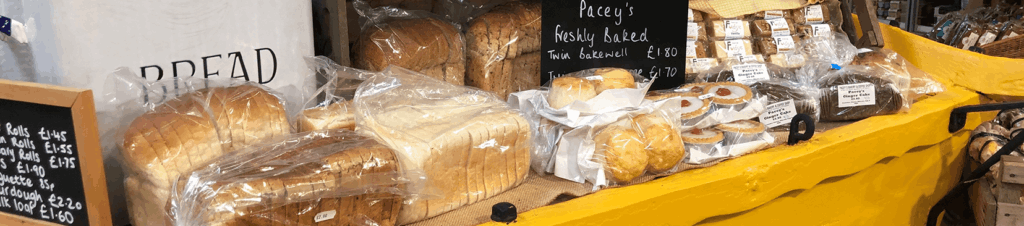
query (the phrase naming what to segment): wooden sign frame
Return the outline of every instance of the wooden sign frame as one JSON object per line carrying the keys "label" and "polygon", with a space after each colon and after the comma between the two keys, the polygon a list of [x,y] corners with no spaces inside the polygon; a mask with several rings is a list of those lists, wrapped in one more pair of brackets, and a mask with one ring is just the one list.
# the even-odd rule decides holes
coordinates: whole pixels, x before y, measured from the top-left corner
{"label": "wooden sign frame", "polygon": [[[71,109],[78,150],[80,169],[86,200],[87,214],[90,225],[98,226],[105,225],[112,225],[101,146],[99,140],[99,134],[92,90],[76,89],[42,84],[14,81],[0,79],[0,99],[11,100],[30,103],[62,107]],[[18,226],[51,225],[60,225],[55,223],[0,212],[0,225]]]}

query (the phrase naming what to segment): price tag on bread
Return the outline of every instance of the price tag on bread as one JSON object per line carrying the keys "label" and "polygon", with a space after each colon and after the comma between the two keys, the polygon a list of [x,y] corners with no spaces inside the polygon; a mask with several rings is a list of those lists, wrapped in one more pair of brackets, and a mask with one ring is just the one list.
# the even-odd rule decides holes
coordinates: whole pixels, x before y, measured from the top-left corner
{"label": "price tag on bread", "polygon": [[748,84],[759,81],[769,80],[770,79],[767,68],[765,64],[754,63],[752,64],[744,64],[736,65],[732,66],[735,81],[739,83]]}

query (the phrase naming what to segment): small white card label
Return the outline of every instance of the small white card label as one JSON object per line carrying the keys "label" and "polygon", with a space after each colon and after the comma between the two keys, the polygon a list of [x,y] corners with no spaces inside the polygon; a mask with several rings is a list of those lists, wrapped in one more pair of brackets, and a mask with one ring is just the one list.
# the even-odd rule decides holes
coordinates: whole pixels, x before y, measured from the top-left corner
{"label": "small white card label", "polygon": [[700,27],[697,23],[689,22],[687,25],[687,39],[690,41],[695,41],[698,39],[699,35],[699,31]]}
{"label": "small white card label", "polygon": [[766,127],[770,128],[783,125],[791,121],[791,119],[797,115],[794,102],[792,99],[784,101],[773,103],[768,105],[763,113],[759,116],[760,122],[764,124]]}
{"label": "small white card label", "polygon": [[336,214],[336,210],[331,210],[329,211],[320,212],[314,216],[314,221],[317,223],[335,218]]}
{"label": "small white card label", "polygon": [[686,53],[685,57],[688,58],[696,58],[696,42],[694,41],[687,41],[686,46]]}
{"label": "small white card label", "polygon": [[820,23],[824,22],[823,13],[822,9],[820,5],[811,5],[804,8],[804,14],[805,20],[804,22],[809,24],[812,23]]}
{"label": "small white card label", "polygon": [[784,13],[783,11],[775,10],[767,10],[769,11],[764,11],[765,17],[765,19],[771,19],[782,18],[784,17]]}
{"label": "small white card label", "polygon": [[746,46],[744,42],[744,40],[727,40],[726,42],[725,40],[726,49],[725,49],[728,57],[734,57],[746,55],[747,51]]}
{"label": "small white card label", "polygon": [[978,46],[981,46],[994,42],[997,36],[995,33],[987,32],[985,34],[981,36],[978,42]]}
{"label": "small white card label", "polygon": [[734,76],[734,80],[739,83],[748,84],[760,81],[769,80],[770,78],[767,68],[764,64],[741,64],[732,66]]}
{"label": "small white card label", "polygon": [[838,96],[838,107],[843,108],[847,107],[864,106],[875,105],[875,88],[873,84],[869,83],[856,83],[858,84],[841,85],[837,86],[838,90],[837,94]]}
{"label": "small white card label", "polygon": [[698,96],[698,99],[705,100],[703,99],[708,99],[714,96],[713,95],[712,93],[707,93],[709,94],[705,94]]}
{"label": "small white card label", "polygon": [[794,50],[795,48],[795,42],[792,36],[781,36],[779,37],[773,37],[775,41],[777,49],[777,52],[782,53],[790,52]]}
{"label": "small white card label", "polygon": [[737,59],[742,63],[752,63],[763,62],[763,59],[759,60],[758,56],[752,55],[745,55],[741,56],[736,56]]}
{"label": "small white card label", "polygon": [[832,30],[830,25],[828,24],[813,24],[815,25],[811,25],[812,31],[812,35],[815,37],[828,37],[832,35]]}
{"label": "small white card label", "polygon": [[742,38],[744,37],[744,32],[743,21],[737,20],[724,20],[723,23],[725,35],[727,39]]}
{"label": "small white card label", "polygon": [[772,31],[772,36],[787,36],[791,35],[791,32],[789,28],[788,22],[783,18],[777,18],[779,19],[774,19],[766,20],[766,21],[769,25],[769,26]]}

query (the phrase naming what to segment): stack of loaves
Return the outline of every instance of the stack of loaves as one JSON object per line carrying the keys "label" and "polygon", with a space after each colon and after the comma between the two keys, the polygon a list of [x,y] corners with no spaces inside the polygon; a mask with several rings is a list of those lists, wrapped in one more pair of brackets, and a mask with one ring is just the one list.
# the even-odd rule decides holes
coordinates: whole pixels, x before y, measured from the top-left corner
{"label": "stack of loaves", "polygon": [[398,66],[422,73],[434,78],[458,85],[463,85],[466,71],[464,50],[465,42],[461,34],[453,25],[434,18],[404,18],[392,20],[367,28],[361,35],[353,48],[353,58],[355,67],[373,71],[380,71],[390,65]]}
{"label": "stack of loaves", "polygon": [[171,183],[176,180],[180,174],[187,172],[217,157],[253,143],[286,135],[291,131],[280,99],[257,85],[247,84],[225,88],[210,88],[188,93],[177,98],[166,102],[133,120],[125,133],[121,148],[122,154],[129,168],[129,175],[124,182],[133,225],[151,225],[164,223],[164,205],[168,197]]}
{"label": "stack of loaves", "polygon": [[534,1],[513,1],[496,6],[490,11],[470,21],[466,34],[469,65],[466,74],[466,84],[496,93],[500,97],[505,98],[511,93],[538,87],[540,82],[540,71],[541,3]]}
{"label": "stack of loaves", "polygon": [[393,67],[373,77],[360,86],[354,102],[358,129],[374,134],[380,141],[397,152],[403,166],[410,170],[421,170],[426,176],[425,188],[437,191],[440,196],[435,199],[406,199],[397,223],[407,224],[438,215],[494,196],[523,182],[529,170],[531,138],[530,125],[521,115],[491,93],[471,88],[448,84],[429,79],[410,71]]}
{"label": "stack of loaves", "polygon": [[357,222],[378,225],[395,225],[402,200],[401,195],[410,179],[401,170],[397,157],[392,150],[367,137],[360,136],[349,130],[325,130],[299,134],[280,141],[252,147],[225,155],[211,162],[206,166],[183,176],[173,188],[174,193],[168,203],[168,212],[174,225],[348,225]]}

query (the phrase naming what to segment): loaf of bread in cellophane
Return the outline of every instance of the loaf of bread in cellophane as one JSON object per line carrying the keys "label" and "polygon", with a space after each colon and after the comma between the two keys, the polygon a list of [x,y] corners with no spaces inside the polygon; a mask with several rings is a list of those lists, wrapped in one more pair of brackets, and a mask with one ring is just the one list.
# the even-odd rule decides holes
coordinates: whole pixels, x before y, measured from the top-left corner
{"label": "loaf of bread in cellophane", "polygon": [[463,85],[466,70],[465,47],[466,43],[461,34],[452,24],[430,17],[422,18],[395,18],[368,27],[363,31],[353,49],[353,63],[356,68],[379,72],[389,65],[394,65],[413,70],[456,85]]}
{"label": "loaf of bread in cellophane", "polygon": [[499,97],[504,98],[514,92],[536,88],[540,86],[541,8],[539,1],[513,1],[496,6],[488,12],[470,21],[466,31],[467,53],[469,63],[466,75],[466,85],[477,87],[483,90],[496,93]]}
{"label": "loaf of bread in cellophane", "polygon": [[355,121],[351,104],[351,101],[344,101],[328,104],[325,106],[311,108],[303,110],[297,117],[297,122],[296,126],[297,132],[304,132],[329,129],[344,129],[355,130]]}
{"label": "loaf of bread in cellophane", "polygon": [[435,216],[494,196],[523,182],[529,170],[531,133],[529,124],[521,114],[511,108],[501,99],[492,93],[468,87],[447,84],[401,68],[392,67],[364,82],[357,92],[354,103],[356,111],[357,131],[372,133],[383,143],[396,151],[402,161],[402,166],[412,170],[421,170],[426,176],[425,188],[438,191],[440,198],[428,199],[406,199],[399,215],[398,224],[407,224]]}
{"label": "loaf of bread in cellophane", "polygon": [[131,220],[136,225],[160,225],[166,222],[164,207],[171,183],[181,174],[203,165],[207,161],[251,144],[282,137],[291,131],[281,99],[254,82],[228,87],[206,88],[189,92],[160,104],[133,120],[126,130],[120,147],[127,169],[125,188]]}
{"label": "loaf of bread in cellophane", "polygon": [[254,146],[222,156],[203,167],[182,176],[173,187],[174,192],[167,204],[167,211],[174,225],[350,225],[359,224],[394,225],[408,184],[423,181],[415,178],[418,174],[403,172],[398,159],[392,150],[368,137],[359,135],[350,130],[321,130],[316,132],[301,133],[273,142]]}

